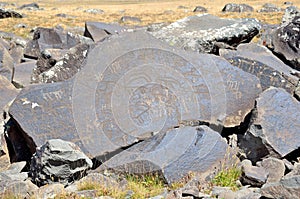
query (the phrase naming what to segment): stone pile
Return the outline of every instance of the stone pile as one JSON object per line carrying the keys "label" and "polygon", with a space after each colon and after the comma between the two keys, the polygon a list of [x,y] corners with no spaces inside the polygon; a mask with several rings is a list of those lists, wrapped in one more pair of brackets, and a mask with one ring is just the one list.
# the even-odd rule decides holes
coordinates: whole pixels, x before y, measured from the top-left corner
{"label": "stone pile", "polygon": [[[113,186],[122,189],[129,188],[123,176],[129,174],[140,175],[155,174],[168,185],[184,182],[182,187],[172,191],[166,190],[154,198],[298,198],[300,194],[300,121],[299,16],[296,8],[288,8],[282,23],[269,32],[272,36],[267,45],[251,42],[252,38],[260,33],[261,25],[256,19],[224,19],[208,14],[191,16],[170,24],[156,24],[147,28],[132,28],[98,22],[86,22],[84,35],[73,34],[58,28],[35,28],[32,40],[26,41],[7,33],[11,39],[0,39],[0,103],[1,113],[0,144],[1,158],[8,157],[11,163],[5,170],[0,172],[0,197],[13,192],[23,197],[52,198],[62,192],[94,198],[98,195],[96,190],[80,191],[80,183],[94,181],[105,187]],[[240,190],[234,191],[227,187],[210,186],[212,180],[219,172],[232,167],[238,168],[242,173],[236,183]],[[229,4],[224,7],[224,12],[254,11],[245,4]],[[122,23],[128,20],[139,24],[139,19],[124,16]],[[39,9],[37,4],[24,5],[22,9]],[[276,10],[270,5],[266,5],[261,12]],[[207,12],[200,7],[193,12]]]}

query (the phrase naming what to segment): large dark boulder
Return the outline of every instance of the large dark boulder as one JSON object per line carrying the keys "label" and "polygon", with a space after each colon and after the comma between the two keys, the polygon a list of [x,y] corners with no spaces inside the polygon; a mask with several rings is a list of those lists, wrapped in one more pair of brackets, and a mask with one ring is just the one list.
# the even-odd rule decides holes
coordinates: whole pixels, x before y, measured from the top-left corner
{"label": "large dark boulder", "polygon": [[250,6],[246,4],[240,4],[228,3],[230,4],[226,4],[222,10],[222,12],[252,12],[254,11],[253,7]]}
{"label": "large dark boulder", "polygon": [[190,50],[198,52],[209,52],[207,53],[215,52],[215,42],[222,42],[232,46],[236,46],[241,43],[245,42],[249,42],[260,30],[260,26],[257,20],[253,19],[224,19],[214,16],[207,14],[192,16],[179,20],[160,30],[151,33],[156,37],[168,43],[173,46],[177,46],[186,50]]}
{"label": "large dark boulder", "polygon": [[6,9],[0,8],[0,19],[5,18],[23,18],[23,15],[17,12],[12,10],[8,10]]}
{"label": "large dark boulder", "polygon": [[111,170],[117,173],[141,174],[154,173],[161,174],[167,183],[171,184],[179,181],[188,176],[189,172],[199,173],[203,176],[202,180],[211,175],[217,172],[221,165],[225,163],[226,156],[231,157],[234,162],[233,158],[231,156],[229,147],[224,139],[216,132],[205,126],[200,126],[198,127],[181,127],[165,132],[160,132],[155,136],[136,145],[118,154],[100,166],[98,170]]}
{"label": "large dark boulder", "polygon": [[263,92],[256,101],[256,107],[253,112],[250,125],[246,133],[240,138],[240,145],[244,150],[248,158],[255,162],[265,156],[269,155],[280,158],[284,157],[298,149],[300,146],[300,133],[299,135],[300,128],[298,124],[300,123],[300,103],[288,93],[284,90],[279,88],[270,88]]}
{"label": "large dark boulder", "polygon": [[110,35],[117,34],[125,31],[126,29],[123,27],[117,24],[110,24],[99,22],[87,22],[86,21],[85,26],[84,36],[91,38],[94,42],[102,41]]}
{"label": "large dark boulder", "polygon": [[36,153],[33,155],[30,166],[30,171],[29,173],[32,178],[32,181],[39,186],[53,183],[58,182],[65,185],[75,181],[83,177],[90,168],[92,168],[92,162],[80,149],[80,148],[73,143],[65,141],[58,139],[53,139],[48,141],[37,149]]}
{"label": "large dark boulder", "polygon": [[75,75],[79,71],[80,71],[89,52],[91,48],[91,46],[87,44],[78,44],[66,52],[65,50],[59,50],[58,54],[60,54],[57,59],[55,55],[52,55],[56,52],[52,50],[49,54],[49,50],[43,51],[42,54],[37,61],[36,66],[33,71],[31,78],[31,83],[50,83],[62,81],[69,79]]}
{"label": "large dark boulder", "polygon": [[256,76],[260,79],[261,84],[263,91],[271,87],[271,86],[275,87],[284,88],[288,92],[292,94],[296,94],[299,80],[295,71],[285,64],[278,58],[267,48],[258,44],[252,43],[247,44],[242,44],[238,46],[236,51],[224,49],[220,49],[220,55],[224,57],[233,65],[238,67],[246,72],[248,72]]}
{"label": "large dark boulder", "polygon": [[253,107],[255,99],[261,91],[259,81],[256,77],[241,70],[231,65],[225,60],[214,55],[190,53],[173,48],[143,32],[133,32],[112,36],[95,47],[89,54],[85,65],[74,77],[67,81],[50,84],[34,85],[24,88],[11,107],[9,112],[25,133],[39,146],[49,139],[56,138],[74,142],[87,154],[91,157],[104,156],[119,149],[151,136],[155,132],[183,124],[206,122],[227,127],[238,126]]}
{"label": "large dark boulder", "polygon": [[28,42],[25,49],[24,54],[25,58],[26,57],[37,59],[40,56],[41,52],[47,49],[69,49],[77,45],[78,44],[89,44],[89,41],[84,38],[84,37],[67,32],[63,32],[65,31],[58,29],[42,28],[38,27],[35,31],[33,35],[33,39]]}
{"label": "large dark boulder", "polygon": [[272,43],[274,48],[274,52],[277,54],[292,67],[300,71],[300,16],[295,16],[290,23],[286,24],[284,24],[273,33]]}

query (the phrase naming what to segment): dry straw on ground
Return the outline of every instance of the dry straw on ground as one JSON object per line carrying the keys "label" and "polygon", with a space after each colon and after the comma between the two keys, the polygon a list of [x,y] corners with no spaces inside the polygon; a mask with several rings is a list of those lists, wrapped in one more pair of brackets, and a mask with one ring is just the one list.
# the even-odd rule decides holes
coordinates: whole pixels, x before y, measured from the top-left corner
{"label": "dry straw on ground", "polygon": [[[226,2],[219,0],[188,0],[184,1],[160,0],[38,0],[38,4],[43,10],[32,11],[26,10],[17,10],[27,17],[20,19],[9,18],[7,19],[0,19],[1,31],[12,32],[18,35],[26,37],[29,36],[29,31],[35,27],[53,27],[59,25],[64,28],[71,27],[84,27],[84,22],[87,21],[114,22],[118,22],[122,16],[134,16],[140,18],[143,22],[134,25],[148,25],[152,23],[169,22],[173,22],[184,17],[197,14],[192,12],[195,6],[202,6],[208,9],[208,13],[227,18],[256,18],[261,21],[272,24],[276,24],[280,22],[283,13],[258,13],[257,10],[259,10],[266,1],[258,0],[249,0],[243,1],[233,0]],[[255,8],[255,11],[251,13],[222,13],[221,11],[226,3],[245,3]],[[8,7],[14,9],[24,4],[31,3],[34,1],[22,0],[14,0],[16,7],[10,6]],[[90,14],[83,11],[87,9],[100,9],[105,12],[102,14]],[[281,8],[285,8],[284,1],[267,1]],[[26,24],[27,28],[19,28],[15,26],[21,23]],[[65,13],[68,17],[64,18],[55,16],[61,13]],[[300,1],[296,0],[293,5],[300,6]]]}

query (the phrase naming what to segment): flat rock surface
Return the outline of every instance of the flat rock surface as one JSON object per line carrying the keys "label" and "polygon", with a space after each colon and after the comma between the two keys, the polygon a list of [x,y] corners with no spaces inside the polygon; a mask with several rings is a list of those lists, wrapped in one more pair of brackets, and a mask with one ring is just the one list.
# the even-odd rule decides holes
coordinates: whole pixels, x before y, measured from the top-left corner
{"label": "flat rock surface", "polygon": [[298,199],[300,194],[300,175],[297,175],[295,176],[283,178],[280,182],[274,183],[268,183],[264,185],[261,189],[261,192],[262,196],[269,198],[281,198]]}
{"label": "flat rock surface", "polygon": [[[299,126],[300,122],[300,103],[288,93],[282,89],[276,88],[270,88],[263,92],[257,100],[256,110],[252,117],[252,121],[247,132],[246,131],[245,137],[249,136],[253,139],[248,139],[244,144],[252,154],[248,155],[255,159],[260,158],[264,155],[264,149],[275,156],[284,157],[300,147],[300,133],[299,135],[300,128]],[[255,142],[254,139],[259,139],[261,142]]]}
{"label": "flat rock surface", "polygon": [[30,85],[31,81],[31,77],[34,69],[36,65],[36,61],[33,60],[33,61],[21,63],[20,64],[16,64],[14,68],[15,68],[13,80],[14,84],[15,83],[21,87],[25,87],[29,85]]}
{"label": "flat rock surface", "polygon": [[188,50],[199,52],[213,52],[215,42],[223,42],[230,45],[235,46],[240,43],[249,41],[259,32],[260,26],[257,20],[253,19],[225,19],[219,18],[215,16],[207,14],[199,15],[192,16],[179,20],[160,30],[152,33],[156,37],[170,44],[170,45],[179,47]]}
{"label": "flat rock surface", "polygon": [[236,51],[224,49],[220,49],[220,55],[224,57],[233,65],[238,67],[246,72],[248,72],[256,76],[260,79],[261,85],[263,90],[265,90],[271,86],[283,88],[288,92],[292,94],[294,93],[298,84],[299,77],[295,76],[295,71],[285,64],[278,58],[269,50],[265,47],[258,44],[252,43],[247,44],[241,44],[238,46]]}
{"label": "flat rock surface", "polygon": [[171,48],[148,34],[140,32],[122,34],[111,37],[97,46],[90,52],[85,66],[76,76],[68,81],[46,85],[36,85],[25,88],[14,102],[10,109],[10,113],[20,126],[34,141],[37,146],[43,144],[47,139],[58,138],[74,142],[87,154],[93,157],[103,155],[134,143],[140,139],[144,139],[161,130],[176,126],[182,122],[199,120],[227,126],[235,126],[239,124],[253,107],[255,99],[261,91],[259,81],[256,77],[232,66],[223,59],[212,55],[189,53]]}
{"label": "flat rock surface", "polygon": [[138,144],[120,153],[109,160],[99,167],[100,170],[111,169],[117,172],[126,173],[143,174],[153,172],[163,173],[162,174],[165,180],[169,183],[175,182],[187,176],[189,172],[199,172],[203,174],[205,173],[208,175],[215,172],[215,166],[221,162],[224,162],[224,159],[229,150],[225,140],[216,132],[205,126],[201,126],[199,127],[182,127],[165,132],[161,132],[153,137]]}
{"label": "flat rock surface", "polygon": [[1,113],[3,109],[5,105],[6,105],[16,97],[18,93],[17,89],[11,83],[8,79],[0,75],[0,105]]}

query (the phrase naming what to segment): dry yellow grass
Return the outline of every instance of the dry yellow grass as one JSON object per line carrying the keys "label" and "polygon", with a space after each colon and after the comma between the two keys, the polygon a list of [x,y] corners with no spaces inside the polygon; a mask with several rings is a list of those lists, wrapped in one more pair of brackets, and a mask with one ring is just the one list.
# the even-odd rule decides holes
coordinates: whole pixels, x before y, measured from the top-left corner
{"label": "dry yellow grass", "polygon": [[[139,17],[142,21],[141,25],[147,25],[152,23],[167,22],[172,22],[187,16],[194,15],[192,11],[195,6],[199,5],[207,8],[209,13],[223,17],[236,18],[246,18],[244,17],[256,18],[264,22],[271,23],[279,23],[283,13],[259,13],[255,12],[251,13],[222,13],[221,10],[225,4],[222,0],[211,0],[207,1],[201,0],[195,1],[191,0],[183,1],[176,1],[166,0],[160,1],[134,0],[130,1],[114,0],[110,1],[106,0],[83,0],[79,1],[75,0],[41,0],[37,3],[45,10],[39,11],[28,11],[24,10],[19,11],[27,16],[27,17],[20,19],[14,19],[12,18],[0,20],[1,26],[1,31],[13,32],[21,36],[27,36],[30,30],[35,27],[53,27],[60,24],[64,28],[69,26],[72,27],[77,26],[84,27],[84,21],[118,22],[122,16],[126,15]],[[247,3],[252,6],[257,10],[266,2],[259,0],[254,0],[242,1],[232,0],[233,3]],[[104,10],[104,14],[93,14],[85,13],[84,10],[91,8],[100,9]],[[68,18],[56,17],[55,14],[63,13],[74,17],[72,18]],[[283,2],[275,1],[267,1],[280,7],[284,8]],[[30,3],[33,1],[21,0],[16,0],[17,5],[21,5],[26,3]],[[21,23],[27,24],[27,28],[16,28],[15,26]],[[184,6],[188,9],[178,9],[178,6]],[[299,6],[300,2],[296,2],[295,4]]]}
{"label": "dry yellow grass", "polygon": [[[148,25],[152,23],[167,22],[173,22],[181,18],[196,14],[192,12],[195,6],[202,6],[208,9],[209,13],[222,17],[229,18],[256,18],[263,22],[274,24],[280,22],[283,13],[258,13],[257,10],[259,10],[266,1],[258,0],[248,0],[244,1],[232,0],[224,3],[222,0],[189,0],[183,1],[173,0],[79,0],[39,0],[38,5],[45,10],[38,11],[16,10],[27,16],[25,18],[19,19],[7,18],[9,19],[0,19],[0,31],[12,32],[21,36],[27,36],[30,30],[35,27],[52,27],[59,25],[63,27],[84,27],[84,21],[90,21],[113,22],[118,22],[123,15],[139,17],[142,21],[139,25]],[[245,3],[254,7],[255,12],[249,13],[222,13],[221,11],[225,4],[230,2],[231,3]],[[93,14],[85,13],[84,10],[91,8],[104,10],[104,14]],[[284,1],[271,0],[266,2],[277,5],[278,7],[285,8]],[[35,2],[34,1],[22,0],[14,0],[18,7],[23,4]],[[73,17],[68,18],[56,17],[55,14],[63,13]],[[21,23],[27,24],[27,28],[16,28],[15,26]],[[293,1],[296,6],[300,7],[300,0]],[[185,9],[178,9],[178,6],[183,6],[188,7]],[[11,7],[12,9],[16,9],[15,7]]]}

